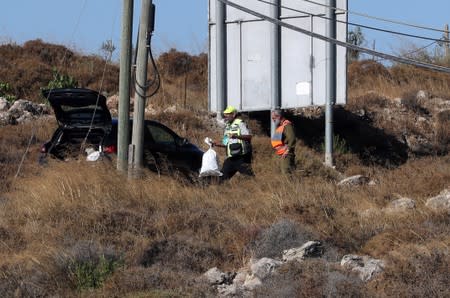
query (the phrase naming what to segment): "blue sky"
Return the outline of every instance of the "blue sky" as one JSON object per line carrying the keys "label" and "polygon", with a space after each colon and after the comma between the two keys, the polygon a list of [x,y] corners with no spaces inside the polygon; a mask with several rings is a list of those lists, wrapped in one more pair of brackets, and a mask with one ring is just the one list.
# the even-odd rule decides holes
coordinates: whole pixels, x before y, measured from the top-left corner
{"label": "blue sky", "polygon": [[[4,0],[0,13],[0,43],[14,42],[21,44],[26,41],[39,38],[47,42],[62,44],[87,54],[94,53],[98,54],[102,42],[111,39],[118,48],[120,41],[122,10],[123,0]],[[207,50],[207,0],[152,0],[157,8],[156,25],[153,41],[154,52],[159,53],[174,47],[180,50],[187,51],[195,54]],[[408,0],[348,0],[350,10],[379,17],[399,20],[405,22],[423,25],[442,29],[446,23],[450,23],[450,0],[440,0],[414,1]],[[376,49],[395,54],[401,48],[426,45],[430,42],[400,37],[393,37],[384,33],[375,33],[363,28],[364,34],[367,40],[366,47],[372,47],[374,39]],[[349,21],[409,33],[439,38],[443,34],[381,22],[349,14]],[[136,33],[141,4],[141,0],[134,0],[134,33]],[[326,0],[314,0],[324,4]],[[116,49],[116,58],[119,54]]]}

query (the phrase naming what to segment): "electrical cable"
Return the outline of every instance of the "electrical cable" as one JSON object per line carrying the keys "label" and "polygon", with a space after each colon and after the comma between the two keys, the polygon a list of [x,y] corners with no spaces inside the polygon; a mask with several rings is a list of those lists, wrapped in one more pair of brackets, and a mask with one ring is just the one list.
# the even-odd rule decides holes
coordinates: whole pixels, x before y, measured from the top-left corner
{"label": "electrical cable", "polygon": [[333,43],[346,48],[355,50],[379,57],[405,64],[407,64],[429,69],[446,73],[450,73],[450,68],[442,66],[418,61],[411,59],[396,56],[380,52],[355,45],[335,39],[325,36],[306,30],[276,19],[272,18],[240,5],[235,3],[228,0],[217,0],[224,4],[245,12],[278,25],[310,36],[324,41]]}
{"label": "electrical cable", "polygon": [[[401,54],[404,56],[407,57],[418,52],[422,51],[431,46],[434,44],[437,44],[437,41],[436,41],[429,43],[429,44],[414,50],[406,53]],[[382,61],[385,60],[387,60],[383,58],[380,58],[376,59],[376,62]]]}
{"label": "electrical cable", "polygon": [[[80,153],[82,153],[85,146],[87,142],[87,140],[92,130],[93,125],[98,107],[99,98],[102,91],[107,65],[111,62],[112,58],[112,55],[115,49],[114,47],[109,50],[109,55],[105,61],[99,88],[96,100],[96,102],[94,110],[89,127],[88,132],[87,132],[85,137],[80,145]],[[113,34],[117,16],[117,14],[115,14],[113,22],[111,32],[111,37]]]}
{"label": "electrical cable", "polygon": [[376,20],[381,21],[397,24],[411,27],[438,32],[445,33],[447,32],[444,30],[426,26],[422,25],[409,23],[390,19],[373,16],[366,14],[353,11],[340,8],[331,6],[313,1],[309,0],[299,0],[306,2],[332,9],[336,11],[346,12],[347,13],[364,17]]}
{"label": "electrical cable", "polygon": [[[134,83],[133,86],[133,91],[141,97],[146,99],[151,97],[156,94],[160,87],[160,74],[157,67],[156,63],[154,59],[151,47],[151,43],[152,33],[149,33],[147,37],[147,46],[146,46],[148,50],[147,54],[150,59],[154,71],[152,74],[153,79],[147,80],[145,84],[143,85],[138,82],[136,76],[136,69],[137,51],[139,43],[139,28],[138,30],[137,39],[136,43],[136,47],[133,64],[134,65],[132,73],[132,78]],[[136,88],[137,86],[146,92],[146,89],[153,87],[156,82],[156,86],[152,92],[148,95],[140,93]]]}
{"label": "electrical cable", "polygon": [[[450,43],[450,40],[440,39],[429,37],[411,34],[381,28],[345,21],[335,19],[335,21],[343,24],[355,26],[371,30],[398,35],[419,39],[428,40],[438,42]],[[328,17],[320,14],[315,14],[308,12],[296,9],[282,5],[275,4],[275,3],[263,0],[255,0],[263,3],[270,5],[279,7],[288,10],[296,12],[305,14],[309,16],[313,16],[328,20],[332,20]]]}
{"label": "electrical cable", "polygon": [[105,60],[105,64],[103,69],[102,76],[100,83],[100,87],[97,95],[96,102],[93,114],[91,118],[90,125],[85,137],[80,145],[80,153],[82,153],[85,146],[87,142],[87,140],[92,130],[93,125],[98,107],[99,97],[100,99],[100,94],[102,90],[107,66],[111,60],[112,56],[112,52],[110,52],[108,59]]}

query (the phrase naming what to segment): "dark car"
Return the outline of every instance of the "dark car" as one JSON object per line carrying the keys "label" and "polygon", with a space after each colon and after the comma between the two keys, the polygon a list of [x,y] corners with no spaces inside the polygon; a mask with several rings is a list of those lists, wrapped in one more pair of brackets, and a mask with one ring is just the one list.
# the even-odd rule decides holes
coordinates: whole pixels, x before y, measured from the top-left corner
{"label": "dark car", "polygon": [[[197,146],[191,143],[185,138],[179,136],[168,127],[156,121],[150,120],[145,120],[144,125],[144,155],[145,165],[152,170],[163,173],[179,171],[186,174],[190,172],[199,172],[201,166],[203,153]],[[117,142],[118,123],[117,119],[113,119],[111,132],[104,141],[104,145],[107,151],[111,146],[116,146]],[[130,120],[130,131],[132,127],[132,120]]]}
{"label": "dark car", "polygon": [[[101,156],[108,156],[116,153],[118,123],[117,119],[112,119],[104,96],[93,90],[77,88],[69,89],[55,89],[44,91],[43,95],[47,98],[55,112],[55,116],[58,122],[58,127],[49,141],[41,146],[41,162],[45,161],[49,155],[58,159],[65,160],[72,158],[77,158],[81,155],[86,155],[86,149],[99,152]],[[145,119],[144,130],[144,155],[145,165],[152,170],[165,173],[183,172],[182,173],[198,172],[201,166],[203,151],[186,139],[179,136],[169,128],[158,122]],[[130,137],[132,126],[132,120],[130,120]]]}

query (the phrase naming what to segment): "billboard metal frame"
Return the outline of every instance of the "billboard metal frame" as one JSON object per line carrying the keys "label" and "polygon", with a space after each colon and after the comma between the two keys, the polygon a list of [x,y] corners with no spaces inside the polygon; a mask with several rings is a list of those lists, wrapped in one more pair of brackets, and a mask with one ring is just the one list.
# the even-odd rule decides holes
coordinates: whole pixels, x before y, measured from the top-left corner
{"label": "billboard metal frame", "polygon": [[[233,8],[226,7],[225,20],[225,58],[223,74],[217,74],[217,55],[216,0],[209,0],[209,62],[208,66],[209,74],[208,92],[209,96],[209,110],[218,112],[224,105],[233,105],[241,111],[257,111],[270,110],[274,108],[294,108],[318,105],[324,105],[326,101],[326,61],[328,60],[325,41],[285,28],[280,28],[280,68],[278,72],[281,90],[280,95],[280,107],[274,107],[274,94],[272,89],[273,81],[271,77],[273,69],[272,56],[274,49],[272,44],[273,38],[273,24]],[[325,35],[327,26],[326,9],[295,0],[279,0],[284,6],[310,12],[311,15],[281,9],[279,20],[319,34]],[[336,61],[337,65],[336,70],[336,104],[345,104],[347,95],[347,50],[343,47],[337,47]],[[260,1],[238,0],[233,1],[266,15],[270,16],[270,6],[263,6]],[[220,102],[217,93],[217,75],[224,75],[225,87],[224,102]],[[343,41],[347,40],[347,24],[337,23],[337,39]],[[343,13],[336,13],[336,19],[347,22],[347,15]],[[347,9],[347,0],[338,0],[338,7]]]}

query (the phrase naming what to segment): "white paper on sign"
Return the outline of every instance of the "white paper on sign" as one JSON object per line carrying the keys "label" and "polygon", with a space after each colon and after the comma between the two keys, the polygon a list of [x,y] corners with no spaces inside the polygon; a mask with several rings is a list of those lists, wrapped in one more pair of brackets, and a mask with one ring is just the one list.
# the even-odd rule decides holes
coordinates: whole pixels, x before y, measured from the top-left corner
{"label": "white paper on sign", "polygon": [[310,82],[298,82],[296,85],[296,94],[299,95],[309,95],[310,93]]}

